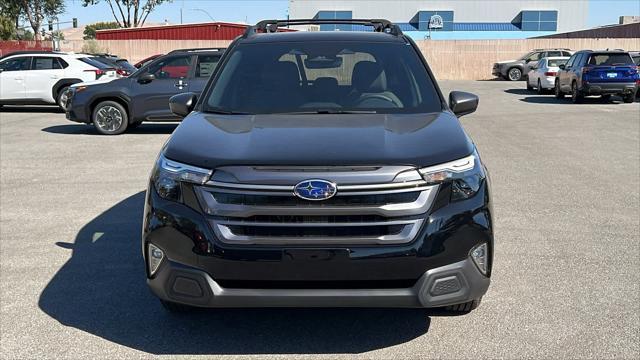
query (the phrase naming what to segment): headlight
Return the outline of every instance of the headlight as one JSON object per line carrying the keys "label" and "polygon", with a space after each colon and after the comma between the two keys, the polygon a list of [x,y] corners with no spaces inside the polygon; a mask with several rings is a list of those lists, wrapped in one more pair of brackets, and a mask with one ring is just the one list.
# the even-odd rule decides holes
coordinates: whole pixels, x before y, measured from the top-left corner
{"label": "headlight", "polygon": [[211,176],[212,172],[211,170],[201,168],[177,162],[166,158],[161,154],[159,157],[152,174],[152,180],[155,186],[157,193],[162,197],[166,199],[179,202],[182,198],[181,183],[186,182],[197,184],[203,184],[207,182]]}
{"label": "headlight", "polygon": [[478,190],[485,175],[478,157],[475,151],[473,154],[461,159],[425,168],[419,170],[425,180],[430,184],[438,184],[446,182],[451,182],[451,201],[463,200],[474,196]]}

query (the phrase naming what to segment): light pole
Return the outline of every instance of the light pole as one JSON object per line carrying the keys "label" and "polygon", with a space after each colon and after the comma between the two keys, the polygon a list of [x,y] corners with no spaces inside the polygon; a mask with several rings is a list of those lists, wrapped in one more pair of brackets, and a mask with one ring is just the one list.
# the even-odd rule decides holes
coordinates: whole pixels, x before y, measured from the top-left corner
{"label": "light pole", "polygon": [[212,22],[215,22],[215,20],[206,10],[199,8],[193,8],[189,10],[195,11],[199,11],[204,13],[209,17]]}

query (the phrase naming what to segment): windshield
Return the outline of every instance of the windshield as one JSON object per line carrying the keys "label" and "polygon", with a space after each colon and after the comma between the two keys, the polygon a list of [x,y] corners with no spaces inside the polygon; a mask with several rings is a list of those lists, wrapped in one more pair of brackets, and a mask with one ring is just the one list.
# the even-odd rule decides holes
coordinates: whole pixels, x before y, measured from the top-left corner
{"label": "windshield", "polygon": [[134,72],[138,69],[137,68],[124,59],[118,59],[120,60],[116,60],[116,65],[130,72]]}
{"label": "windshield", "polygon": [[294,42],[247,44],[236,47],[222,69],[204,103],[204,111],[247,114],[368,112],[383,113],[421,113],[441,111],[442,107],[438,93],[419,57],[411,46],[403,43],[392,43],[374,42],[368,43],[343,41],[345,42],[316,42],[310,43]]}
{"label": "windshield", "polygon": [[531,52],[526,54],[525,55],[518,59],[519,60],[526,60],[530,57],[535,54],[535,52]]}
{"label": "windshield", "polygon": [[549,59],[548,62],[548,67],[558,67],[561,65],[567,64],[566,63],[568,59]]}
{"label": "windshield", "polygon": [[112,66],[109,66],[109,65],[102,62],[98,61],[93,58],[79,58],[78,60],[102,70],[108,69],[112,69]]}
{"label": "windshield", "polygon": [[611,53],[603,53],[599,54],[592,54],[589,60],[588,64],[591,65],[601,66],[602,65],[610,66],[615,65],[634,65],[630,55],[626,53],[613,54]]}

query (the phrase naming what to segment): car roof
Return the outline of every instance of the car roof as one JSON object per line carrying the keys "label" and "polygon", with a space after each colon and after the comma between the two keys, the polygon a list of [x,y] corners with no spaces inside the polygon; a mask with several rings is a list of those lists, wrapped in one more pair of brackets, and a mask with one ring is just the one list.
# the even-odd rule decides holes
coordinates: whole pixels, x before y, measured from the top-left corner
{"label": "car roof", "polygon": [[18,51],[12,52],[1,57],[0,58],[1,59],[7,58],[12,56],[27,55],[66,55],[68,54],[63,52],[49,51],[44,50],[38,51],[31,50],[29,51]]}
{"label": "car roof", "polygon": [[390,34],[377,32],[353,31],[298,31],[296,32],[288,32],[262,33],[240,39],[242,43],[262,43],[285,42],[327,41],[339,41],[390,42],[403,43],[406,41],[401,37],[395,36]]}
{"label": "car roof", "polygon": [[556,56],[552,57],[544,57],[543,59],[560,60],[565,59],[569,59],[569,57],[565,56]]}
{"label": "car roof", "polygon": [[[184,49],[179,49],[173,50],[166,54],[166,55],[179,53],[214,53],[223,52],[227,49],[225,48],[188,48]],[[162,57],[162,54],[157,55]]]}
{"label": "car roof", "polygon": [[593,50],[587,49],[589,50],[581,50],[577,52],[586,53],[602,53],[609,54],[607,53],[618,54],[626,54],[630,53],[621,49],[616,49],[608,50],[610,49],[600,50]]}

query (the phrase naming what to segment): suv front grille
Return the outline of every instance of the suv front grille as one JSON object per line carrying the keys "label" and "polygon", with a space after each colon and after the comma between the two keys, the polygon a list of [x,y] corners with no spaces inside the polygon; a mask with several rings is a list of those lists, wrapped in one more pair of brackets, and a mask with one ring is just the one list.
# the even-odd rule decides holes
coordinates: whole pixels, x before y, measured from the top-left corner
{"label": "suv front grille", "polygon": [[[346,244],[399,244],[411,242],[417,235],[423,224],[438,187],[428,186],[418,175],[412,178],[403,173],[403,181],[375,184],[341,184],[337,181],[337,191],[334,197],[321,201],[310,201],[296,197],[293,192],[294,185],[277,185],[236,183],[213,181],[195,188],[199,200],[218,239],[225,243],[240,245],[247,244],[327,245]],[[297,183],[299,178],[293,177],[292,183]]]}
{"label": "suv front grille", "polygon": [[320,203],[316,203],[293,196],[278,196],[260,195],[234,194],[215,192],[211,192],[217,202],[223,204],[256,205],[266,205],[277,204],[280,206],[293,206],[297,207],[304,206],[338,206],[361,205],[368,205],[391,204],[406,203],[415,201],[420,194],[419,190],[412,192],[386,194],[336,197],[325,200]]}

